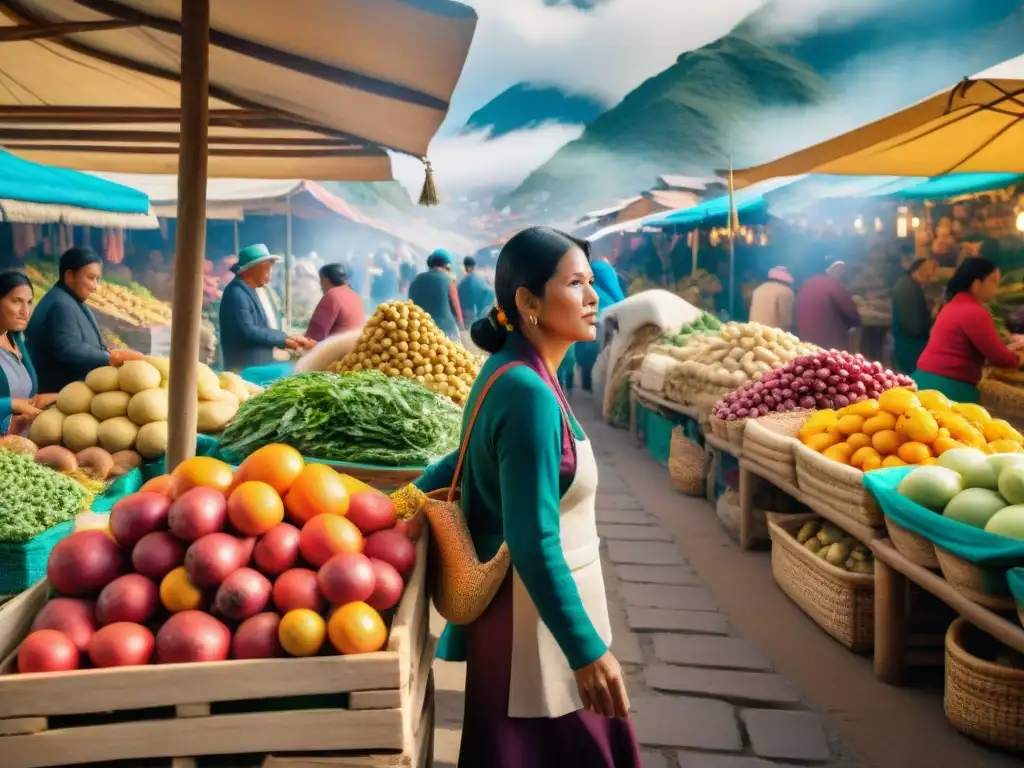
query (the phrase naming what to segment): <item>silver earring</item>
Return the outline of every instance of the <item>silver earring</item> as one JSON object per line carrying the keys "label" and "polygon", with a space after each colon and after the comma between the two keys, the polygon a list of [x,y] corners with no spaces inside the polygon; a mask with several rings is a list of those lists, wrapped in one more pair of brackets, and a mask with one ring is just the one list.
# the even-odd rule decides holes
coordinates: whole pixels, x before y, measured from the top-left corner
{"label": "silver earring", "polygon": [[535,326],[538,324],[538,320],[536,316],[529,316],[529,320],[531,324]]}

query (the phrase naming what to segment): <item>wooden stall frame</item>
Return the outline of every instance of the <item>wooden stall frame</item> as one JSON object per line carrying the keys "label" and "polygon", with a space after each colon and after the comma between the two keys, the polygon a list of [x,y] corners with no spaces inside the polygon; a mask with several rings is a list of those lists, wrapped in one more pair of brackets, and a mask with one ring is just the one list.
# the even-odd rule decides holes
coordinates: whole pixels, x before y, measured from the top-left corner
{"label": "wooden stall frame", "polygon": [[941,576],[913,563],[897,551],[888,539],[876,539],[870,543],[876,561],[875,638],[874,673],[877,679],[888,684],[896,684],[902,679],[908,662],[907,606],[908,582],[915,584],[941,600],[972,624],[1014,650],[1024,653],[1024,628],[963,596]]}
{"label": "wooden stall frame", "polygon": [[[0,666],[0,768],[38,768],[66,764],[71,753],[79,763],[166,757],[174,768],[194,768],[193,755],[298,752],[274,756],[272,766],[291,768],[311,764],[341,768],[417,768],[433,740],[425,721],[432,722],[431,671],[434,648],[430,634],[426,582],[428,536],[425,532],[417,544],[417,563],[395,615],[385,651],[357,656],[326,656],[81,670],[69,673],[11,674],[16,660],[16,646],[51,590],[45,580],[22,595],[21,611],[6,615],[7,623],[0,625],[0,641],[14,647]],[[211,703],[329,694],[348,692],[348,708],[276,710],[229,714],[211,713]],[[49,728],[51,717],[173,707],[174,717]],[[333,752],[343,750],[365,754],[306,756],[311,751]]]}

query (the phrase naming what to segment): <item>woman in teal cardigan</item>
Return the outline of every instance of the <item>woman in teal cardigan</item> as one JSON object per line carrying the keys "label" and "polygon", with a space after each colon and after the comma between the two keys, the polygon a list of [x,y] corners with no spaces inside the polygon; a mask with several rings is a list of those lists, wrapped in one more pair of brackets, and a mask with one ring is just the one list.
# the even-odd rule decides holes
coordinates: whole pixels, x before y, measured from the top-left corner
{"label": "woman in teal cardigan", "polygon": [[[640,768],[639,754],[629,717],[622,669],[609,650],[611,638],[594,512],[598,468],[590,445],[556,381],[556,371],[572,343],[592,341],[596,334],[597,298],[586,243],[550,228],[525,229],[507,242],[497,261],[495,286],[498,307],[472,327],[473,342],[489,354],[467,403],[464,430],[480,402],[461,475],[462,505],[479,558],[487,561],[507,541],[512,566],[500,590],[479,619],[463,627],[447,626],[438,651],[441,658],[468,662],[459,768]],[[423,492],[451,485],[458,457],[457,451],[427,469],[415,485]]]}
{"label": "woman in teal cardigan", "polygon": [[53,395],[36,396],[37,382],[36,372],[26,349],[23,334],[30,318],[33,300],[33,289],[30,281],[24,273],[12,270],[0,273],[0,433],[5,434],[13,433],[18,434],[26,430],[32,419],[56,399]]}

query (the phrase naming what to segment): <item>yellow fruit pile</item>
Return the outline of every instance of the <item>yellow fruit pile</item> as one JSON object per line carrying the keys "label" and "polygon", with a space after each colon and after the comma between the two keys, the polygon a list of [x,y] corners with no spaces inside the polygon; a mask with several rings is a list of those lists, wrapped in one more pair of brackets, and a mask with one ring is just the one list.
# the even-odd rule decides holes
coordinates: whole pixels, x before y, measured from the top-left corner
{"label": "yellow fruit pile", "polygon": [[830,459],[866,471],[897,466],[933,464],[939,455],[952,448],[973,447],[990,454],[1024,452],[1024,437],[1006,421],[994,418],[980,405],[954,403],[935,390],[917,392],[904,388],[893,388],[882,393],[877,400],[863,400],[838,410],[816,411],[800,430],[799,438],[803,444]]}

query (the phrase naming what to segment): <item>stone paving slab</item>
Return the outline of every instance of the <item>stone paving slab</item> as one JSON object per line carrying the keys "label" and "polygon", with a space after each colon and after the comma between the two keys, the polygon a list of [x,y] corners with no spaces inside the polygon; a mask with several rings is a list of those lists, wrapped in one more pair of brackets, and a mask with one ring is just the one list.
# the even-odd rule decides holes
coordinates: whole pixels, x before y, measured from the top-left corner
{"label": "stone paving slab", "polygon": [[622,583],[619,589],[620,594],[630,607],[706,611],[717,611],[717,605],[711,593],[703,587],[672,586],[649,584]]}
{"label": "stone paving slab", "polygon": [[675,768],[675,766],[670,764],[669,760],[664,754],[657,752],[641,751],[641,768]]}
{"label": "stone paving slab", "polygon": [[685,697],[643,696],[632,700],[632,719],[638,740],[645,746],[652,746],[712,750],[722,752],[738,752],[742,750],[742,738],[733,707],[726,703],[709,699]]}
{"label": "stone paving slab", "polygon": [[675,756],[679,768],[779,768],[779,764],[756,757],[739,755],[720,755],[687,751],[678,751]]}
{"label": "stone paving slab", "polygon": [[656,665],[645,668],[645,680],[648,687],[664,692],[702,695],[720,698],[735,702],[788,706],[798,704],[801,699],[799,692],[782,676],[772,673],[741,672],[729,670],[665,665]]}
{"label": "stone paving slab", "polygon": [[656,526],[656,521],[643,510],[629,509],[599,509],[596,510],[596,519],[599,524],[623,524]]}
{"label": "stone paving slab", "polygon": [[672,537],[659,526],[653,525],[619,524],[609,524],[599,523],[597,527],[599,536],[604,539],[626,541],[653,541],[670,542]]}
{"label": "stone paving slab", "polygon": [[700,634],[725,635],[729,634],[729,620],[723,613],[708,611],[678,610],[628,607],[626,611],[627,622],[632,631],[643,632],[659,631],[664,632],[682,632]]}
{"label": "stone paving slab", "polygon": [[613,654],[620,663],[642,665],[645,659],[638,637],[630,630],[621,609],[609,605],[609,617],[612,634],[612,641],[611,650]]}
{"label": "stone paving slab", "polygon": [[758,709],[742,710],[741,715],[754,751],[759,756],[790,761],[827,761],[830,756],[830,750],[819,716],[813,712]]}
{"label": "stone paving slab", "polygon": [[615,572],[619,579],[624,582],[681,586],[700,586],[702,583],[694,570],[683,566],[652,566],[620,564],[614,567]]}
{"label": "stone paving slab", "polygon": [[655,653],[658,660],[672,664],[688,666],[713,667],[729,669],[759,671],[772,671],[772,662],[747,641],[737,637],[720,637],[696,635],[664,634],[659,633],[653,636]]}
{"label": "stone paving slab", "polygon": [[643,510],[642,506],[630,492],[603,492],[599,490],[596,496],[596,506],[597,510],[608,509],[633,510]]}
{"label": "stone paving slab", "polygon": [[648,542],[608,541],[608,556],[613,563],[620,564],[655,565],[686,565],[675,544],[666,542]]}

